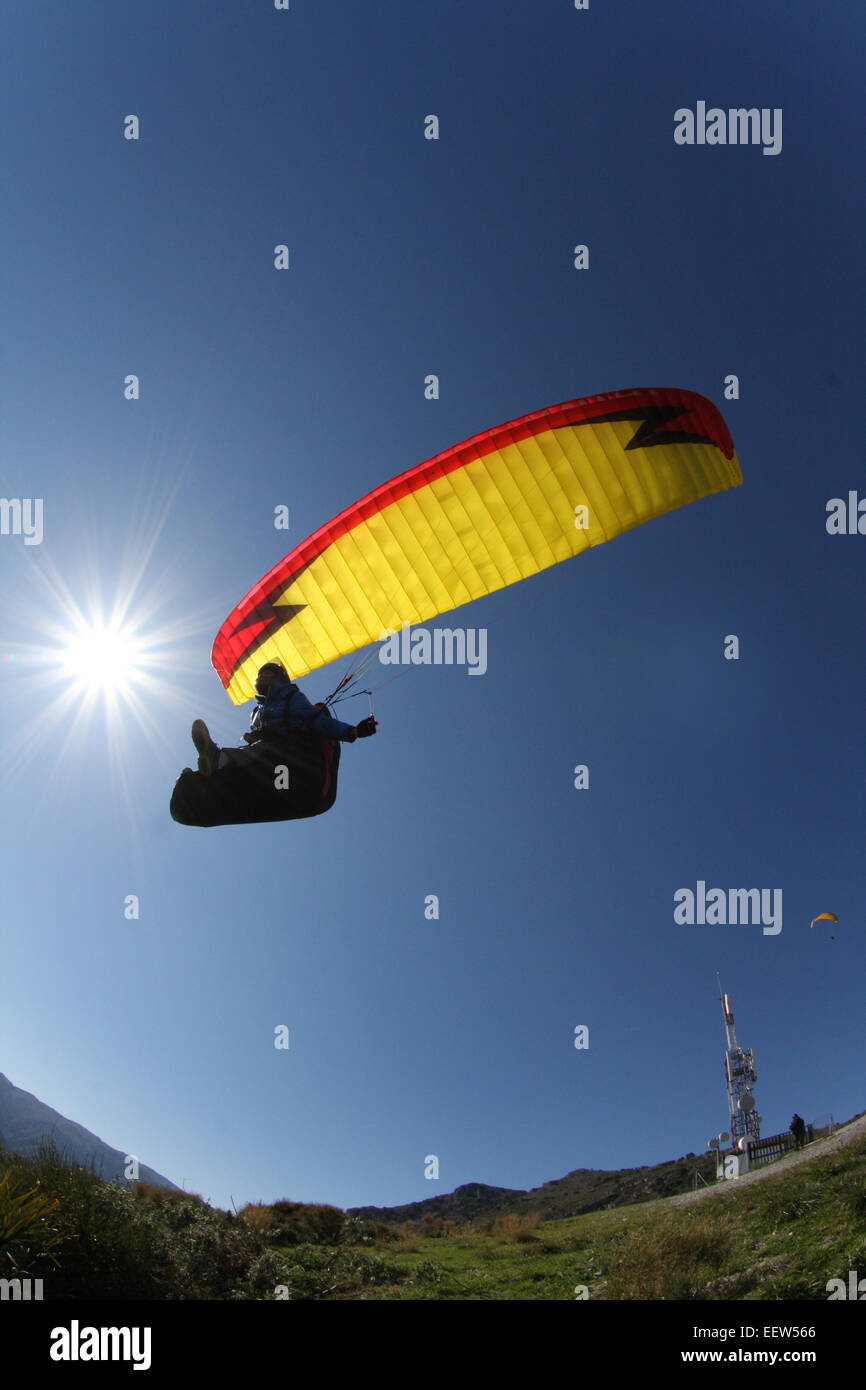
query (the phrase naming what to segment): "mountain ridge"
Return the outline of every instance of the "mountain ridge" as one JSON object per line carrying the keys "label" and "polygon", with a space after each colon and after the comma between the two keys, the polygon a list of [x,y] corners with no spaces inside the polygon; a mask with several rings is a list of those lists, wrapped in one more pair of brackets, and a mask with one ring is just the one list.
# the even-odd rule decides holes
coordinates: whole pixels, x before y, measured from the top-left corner
{"label": "mountain ridge", "polygon": [[365,1206],[347,1209],[347,1215],[361,1219],[390,1222],[417,1221],[429,1216],[441,1220],[474,1220],[480,1217],[537,1212],[545,1219],[555,1219],[680,1194],[695,1182],[695,1169],[705,1181],[715,1183],[715,1157],[712,1153],[697,1155],[691,1153],[675,1160],[631,1169],[612,1170],[576,1169],[562,1177],[528,1190],[502,1188],[480,1183],[463,1184],[450,1193],[392,1207]]}
{"label": "mountain ridge", "polygon": [[[116,1181],[125,1186],[131,1186],[133,1181],[122,1176],[129,1154],[109,1145],[83,1126],[67,1118],[32,1094],[16,1086],[0,1071],[0,1144],[10,1152],[23,1157],[35,1157],[42,1145],[53,1142],[60,1154],[70,1165],[90,1167],[92,1161],[96,1174],[108,1181]],[[139,1181],[181,1192],[174,1183],[139,1160]]]}

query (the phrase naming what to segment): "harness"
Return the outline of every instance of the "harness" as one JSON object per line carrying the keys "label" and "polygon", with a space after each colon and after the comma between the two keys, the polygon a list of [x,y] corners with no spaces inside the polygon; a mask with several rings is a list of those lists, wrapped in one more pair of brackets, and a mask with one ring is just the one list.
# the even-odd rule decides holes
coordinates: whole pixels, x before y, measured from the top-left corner
{"label": "harness", "polygon": [[[271,741],[277,744],[281,752],[314,782],[317,798],[321,801],[327,800],[332,793],[339,760],[338,740],[321,734],[313,728],[314,719],[326,706],[322,703],[316,704],[314,716],[303,718],[289,717],[289,706],[299,688],[293,683],[281,690],[283,717],[281,723],[274,720],[253,728],[244,737],[249,744]],[[253,718],[263,713],[267,704],[266,700],[254,710]]]}

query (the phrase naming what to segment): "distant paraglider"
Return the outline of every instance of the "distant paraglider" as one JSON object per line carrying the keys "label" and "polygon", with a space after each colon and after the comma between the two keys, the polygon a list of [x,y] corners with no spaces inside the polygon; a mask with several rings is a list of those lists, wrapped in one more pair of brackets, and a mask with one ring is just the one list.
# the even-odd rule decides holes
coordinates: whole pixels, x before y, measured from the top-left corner
{"label": "distant paraglider", "polygon": [[[814,928],[817,922],[825,920],[829,920],[837,923],[839,919],[834,913],[825,912],[816,916],[812,921],[809,928]],[[835,941],[835,936],[831,934],[830,939]]]}

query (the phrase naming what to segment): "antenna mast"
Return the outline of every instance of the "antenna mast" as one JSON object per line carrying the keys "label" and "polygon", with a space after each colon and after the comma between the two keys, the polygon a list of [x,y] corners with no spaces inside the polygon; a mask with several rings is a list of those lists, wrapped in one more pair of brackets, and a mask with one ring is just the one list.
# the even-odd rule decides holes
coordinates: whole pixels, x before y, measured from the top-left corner
{"label": "antenna mast", "polygon": [[731,1139],[735,1150],[739,1148],[739,1141],[744,1138],[757,1139],[760,1135],[760,1121],[751,1087],[756,1082],[757,1076],[753,1049],[746,1051],[739,1046],[736,1034],[733,1011],[730,997],[722,992],[720,978],[717,974],[726,1035],[725,1074],[729,1107]]}

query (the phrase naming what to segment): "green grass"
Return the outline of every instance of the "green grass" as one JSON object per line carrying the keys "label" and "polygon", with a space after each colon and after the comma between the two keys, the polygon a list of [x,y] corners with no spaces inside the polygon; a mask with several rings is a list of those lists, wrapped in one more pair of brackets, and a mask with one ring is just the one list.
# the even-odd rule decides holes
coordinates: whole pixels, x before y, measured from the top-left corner
{"label": "green grass", "polygon": [[357,1221],[327,1205],[292,1203],[252,1204],[239,1213],[219,1212],[194,1195],[138,1185],[132,1192],[105,1182],[48,1151],[32,1162],[0,1152],[0,1256],[6,1277],[43,1277],[46,1299],[271,1300],[279,1288],[290,1299],[465,1300],[573,1300],[581,1288],[594,1300],[825,1300],[827,1282],[854,1269],[866,1277],[866,1139],[821,1158],[676,1209],[661,1200],[566,1219],[542,1221],[536,1213],[460,1224],[427,1220],[419,1226]]}
{"label": "green grass", "polygon": [[539,1224],[531,1240],[500,1240],[491,1233],[465,1234],[462,1239],[423,1240],[403,1259],[413,1272],[414,1282],[379,1295],[393,1298],[574,1299],[577,1285],[586,1288],[590,1298],[624,1300],[827,1300],[827,1281],[854,1269],[866,1276],[866,1140],[743,1188],[725,1191],[678,1209],[660,1201]]}

